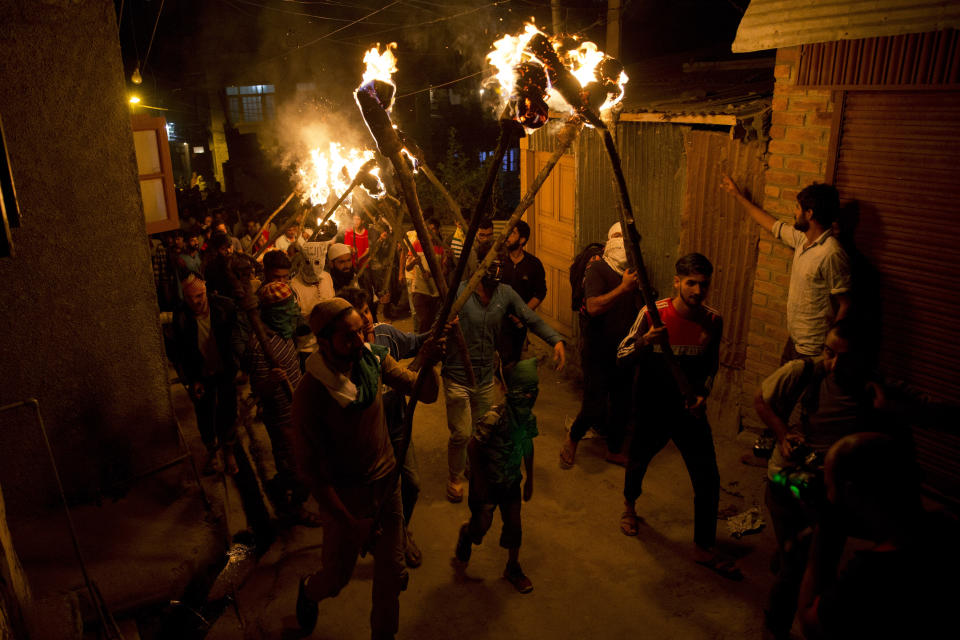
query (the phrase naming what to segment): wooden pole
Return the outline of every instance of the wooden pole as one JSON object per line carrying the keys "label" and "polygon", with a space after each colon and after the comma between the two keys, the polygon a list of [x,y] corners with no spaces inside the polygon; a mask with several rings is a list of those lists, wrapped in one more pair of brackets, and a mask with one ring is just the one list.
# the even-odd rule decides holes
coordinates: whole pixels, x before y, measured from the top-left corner
{"label": "wooden pole", "polygon": [[[634,216],[627,186],[616,144],[608,127],[604,126],[598,130],[602,137],[607,154],[610,160],[619,199],[619,210],[628,258],[631,265],[636,271],[640,287],[651,323],[655,327],[663,326],[640,248],[640,235],[636,229]],[[689,403],[695,402],[696,395],[686,376],[681,369],[668,340],[660,342],[663,356],[678,387]]]}
{"label": "wooden pole", "polygon": [[[292,191],[284,201],[265,221],[258,230],[255,236],[254,245],[261,236],[263,232],[268,226],[275,216],[281,212],[292,199],[296,193],[296,191]],[[272,241],[272,239],[268,238],[268,243]],[[257,255],[261,255],[259,252]]]}

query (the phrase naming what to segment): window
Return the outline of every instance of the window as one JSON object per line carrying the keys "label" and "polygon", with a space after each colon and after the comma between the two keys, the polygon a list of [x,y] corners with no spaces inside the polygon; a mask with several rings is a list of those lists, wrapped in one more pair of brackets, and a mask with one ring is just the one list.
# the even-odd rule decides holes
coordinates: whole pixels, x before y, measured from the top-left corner
{"label": "window", "polygon": [[147,233],[152,234],[175,229],[179,224],[174,188],[173,174],[166,128],[165,118],[136,115],[131,120],[133,132],[137,169],[143,204]]}
{"label": "window", "polygon": [[227,87],[225,91],[227,96],[228,116],[231,124],[248,123],[256,123],[275,119],[275,86],[270,84],[260,84],[258,85],[236,86]]}

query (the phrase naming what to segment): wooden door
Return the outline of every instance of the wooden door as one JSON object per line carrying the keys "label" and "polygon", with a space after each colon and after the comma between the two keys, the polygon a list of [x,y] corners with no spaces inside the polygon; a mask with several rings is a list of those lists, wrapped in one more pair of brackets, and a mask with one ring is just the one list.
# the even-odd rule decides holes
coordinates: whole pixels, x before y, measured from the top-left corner
{"label": "wooden door", "polygon": [[[537,311],[553,327],[568,338],[574,335],[574,314],[571,308],[572,291],[569,282],[568,271],[575,255],[575,213],[576,173],[574,155],[567,154],[559,161],[537,195],[534,204],[526,213],[526,218],[531,227],[531,237],[527,249],[542,261],[546,273],[547,291],[546,297]],[[551,154],[547,152],[527,150],[521,182],[521,190],[525,192],[536,175],[547,162]]]}

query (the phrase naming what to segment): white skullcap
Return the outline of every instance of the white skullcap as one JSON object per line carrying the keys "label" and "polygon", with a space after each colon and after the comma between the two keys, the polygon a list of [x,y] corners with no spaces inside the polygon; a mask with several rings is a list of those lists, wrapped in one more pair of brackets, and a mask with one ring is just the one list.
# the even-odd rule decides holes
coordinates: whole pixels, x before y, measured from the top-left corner
{"label": "white skullcap", "polygon": [[334,243],[329,248],[327,252],[327,256],[330,261],[334,260],[345,255],[351,255],[351,250],[348,245],[341,243]]}

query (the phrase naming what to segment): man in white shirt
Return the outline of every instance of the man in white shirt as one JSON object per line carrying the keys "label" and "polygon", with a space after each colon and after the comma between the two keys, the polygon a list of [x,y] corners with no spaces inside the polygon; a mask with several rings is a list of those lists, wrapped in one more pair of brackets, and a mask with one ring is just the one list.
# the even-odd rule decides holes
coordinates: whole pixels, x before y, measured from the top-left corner
{"label": "man in white shirt", "polygon": [[810,358],[821,353],[829,325],[845,316],[849,310],[851,281],[848,257],[832,233],[832,225],[839,211],[839,195],[832,185],[813,183],[800,191],[792,227],[757,206],[744,195],[729,176],[723,175],[721,188],[731,194],[758,224],[794,250],[787,300],[787,327],[790,337],[784,350],[782,362],[800,358]]}

